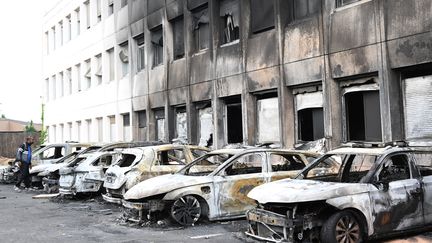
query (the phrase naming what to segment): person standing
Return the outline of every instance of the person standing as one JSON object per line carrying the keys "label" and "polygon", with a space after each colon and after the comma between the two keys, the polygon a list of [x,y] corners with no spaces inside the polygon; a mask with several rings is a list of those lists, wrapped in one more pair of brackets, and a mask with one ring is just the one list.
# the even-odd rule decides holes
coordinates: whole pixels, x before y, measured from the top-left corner
{"label": "person standing", "polygon": [[16,191],[20,191],[20,187],[22,182],[24,182],[25,187],[28,191],[29,190],[31,185],[30,174],[29,170],[31,169],[31,165],[32,151],[31,145],[33,144],[33,137],[29,136],[26,139],[25,143],[24,143],[18,148],[17,155],[17,159],[20,163],[20,175],[18,181],[15,186],[14,188]]}

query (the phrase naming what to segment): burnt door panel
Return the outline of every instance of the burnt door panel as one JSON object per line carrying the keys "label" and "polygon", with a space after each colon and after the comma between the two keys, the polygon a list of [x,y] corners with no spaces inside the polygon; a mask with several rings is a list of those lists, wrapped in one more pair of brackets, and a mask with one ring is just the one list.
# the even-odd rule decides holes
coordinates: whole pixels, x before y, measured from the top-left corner
{"label": "burnt door panel", "polygon": [[265,183],[265,179],[263,167],[265,166],[265,153],[256,153],[254,154],[247,154],[234,161],[216,176],[214,178],[216,198],[216,204],[218,209],[218,213],[217,217],[234,216],[243,216],[247,210],[254,208],[256,206],[254,201],[246,196],[254,187]]}

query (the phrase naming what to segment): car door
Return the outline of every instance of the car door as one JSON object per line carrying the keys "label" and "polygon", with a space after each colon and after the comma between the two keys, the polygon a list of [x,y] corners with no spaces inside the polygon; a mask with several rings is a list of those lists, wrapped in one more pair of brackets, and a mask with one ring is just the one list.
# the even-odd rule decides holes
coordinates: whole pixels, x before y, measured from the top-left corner
{"label": "car door", "polygon": [[266,161],[266,153],[255,153],[251,152],[251,153],[244,154],[235,159],[221,170],[218,174],[214,176],[214,183],[216,199],[216,203],[218,210],[218,217],[239,215],[243,215],[246,211],[255,207],[255,201],[247,197],[250,190],[259,185],[265,183],[265,174],[267,170]]}
{"label": "car door", "polygon": [[422,182],[424,197],[423,195],[423,200],[424,218],[425,224],[432,224],[432,152],[414,152],[413,155],[415,162],[416,167],[420,175]]}
{"label": "car door", "polygon": [[411,158],[408,154],[400,153],[387,156],[376,172],[373,180],[378,189],[370,193],[371,206],[371,210],[374,221],[373,225],[376,234],[384,234],[396,231],[409,229],[423,224],[422,200],[423,194],[419,178],[413,178],[410,163],[412,163]]}
{"label": "car door", "polygon": [[297,154],[292,154],[280,152],[268,152],[269,174],[269,181],[274,181],[287,178],[292,178],[296,176],[306,165],[301,155]]}

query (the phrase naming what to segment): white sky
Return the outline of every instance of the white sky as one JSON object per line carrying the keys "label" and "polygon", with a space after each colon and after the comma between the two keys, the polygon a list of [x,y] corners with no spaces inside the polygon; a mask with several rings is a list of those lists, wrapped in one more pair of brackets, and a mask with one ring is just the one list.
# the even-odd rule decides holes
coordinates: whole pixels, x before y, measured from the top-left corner
{"label": "white sky", "polygon": [[0,64],[0,114],[5,114],[6,118],[28,121],[40,122],[41,110],[41,104],[42,54],[42,18],[46,10],[59,0],[14,0],[12,1],[2,1],[2,6],[0,9],[0,28],[1,32],[0,45],[0,51],[1,55]]}

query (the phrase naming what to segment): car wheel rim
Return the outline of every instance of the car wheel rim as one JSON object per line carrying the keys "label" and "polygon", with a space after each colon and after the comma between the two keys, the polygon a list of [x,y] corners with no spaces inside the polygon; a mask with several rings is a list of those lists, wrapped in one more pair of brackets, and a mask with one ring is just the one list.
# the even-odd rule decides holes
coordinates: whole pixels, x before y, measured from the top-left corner
{"label": "car wheel rim", "polygon": [[199,201],[194,197],[192,196],[185,196],[176,200],[173,204],[171,212],[172,216],[176,221],[182,225],[193,225],[200,217],[201,213],[201,209]]}
{"label": "car wheel rim", "polygon": [[356,243],[360,241],[360,227],[356,220],[352,217],[348,216],[343,216],[345,217],[340,218],[336,225],[336,239],[338,243]]}

